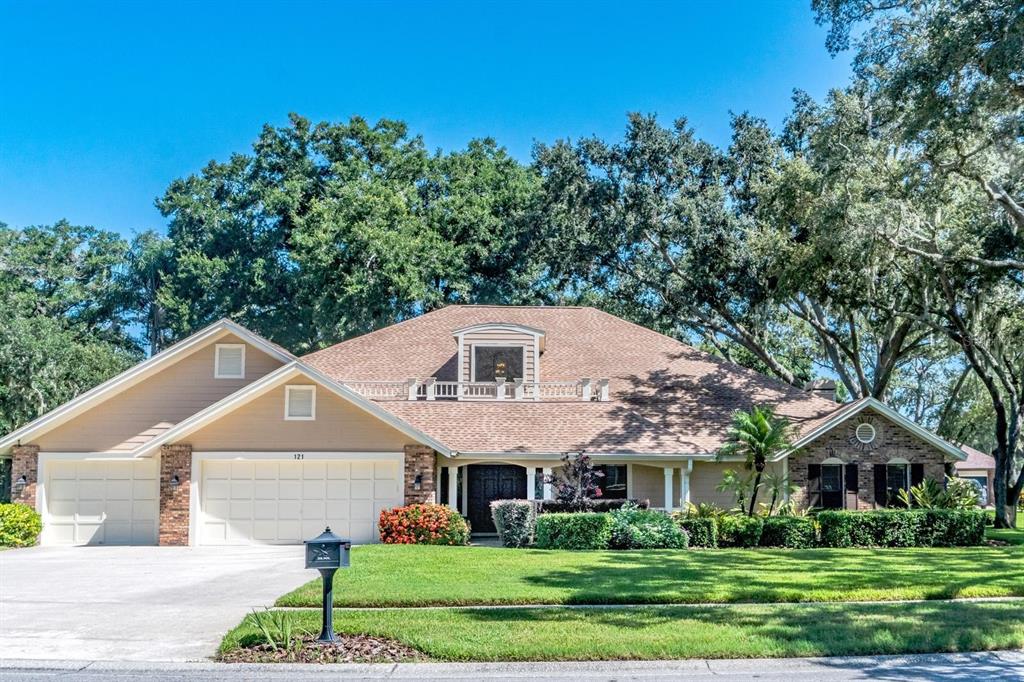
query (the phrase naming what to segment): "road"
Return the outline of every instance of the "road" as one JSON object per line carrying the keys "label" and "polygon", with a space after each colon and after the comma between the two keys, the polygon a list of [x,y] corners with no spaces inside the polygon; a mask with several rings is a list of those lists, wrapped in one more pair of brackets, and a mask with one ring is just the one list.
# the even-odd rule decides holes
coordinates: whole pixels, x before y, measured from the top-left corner
{"label": "road", "polygon": [[7,682],[20,682],[24,680],[49,680],[95,682],[102,680],[159,682],[188,680],[267,680],[283,682],[344,678],[347,682],[362,680],[485,680],[492,682],[507,680],[551,680],[626,681],[703,680],[725,682],[756,679],[763,682],[802,682],[814,680],[838,680],[966,682],[974,680],[1024,682],[1024,652],[986,652],[986,653],[804,659],[707,660],[634,662],[570,663],[414,664],[336,665],[314,666],[278,665],[230,665],[211,663],[148,663],[56,662],[0,660],[0,678]]}

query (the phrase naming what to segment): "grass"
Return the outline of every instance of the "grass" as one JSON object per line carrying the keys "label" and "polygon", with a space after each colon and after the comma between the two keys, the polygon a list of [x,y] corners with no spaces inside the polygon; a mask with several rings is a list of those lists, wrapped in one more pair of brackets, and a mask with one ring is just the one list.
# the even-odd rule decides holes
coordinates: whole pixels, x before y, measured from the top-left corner
{"label": "grass", "polygon": [[[844,604],[693,606],[652,606],[629,608],[564,609],[560,608],[512,609],[336,611],[335,625],[338,632],[391,637],[422,651],[434,659],[454,661],[524,661],[776,657],[973,651],[1024,647],[1024,612],[1019,603],[958,603],[939,602],[910,604]],[[227,634],[221,645],[222,652],[258,641],[258,632],[245,622]],[[319,611],[288,612],[297,627],[316,633],[320,625]]]}
{"label": "grass", "polygon": [[1024,546],[1024,511],[1018,511],[1016,521],[1016,529],[996,529],[990,526],[986,530],[986,538],[993,540],[999,540],[1007,543],[1011,545]]}
{"label": "grass", "polygon": [[[335,606],[391,606],[521,604],[678,604],[754,602],[819,602],[1009,596],[1024,596],[1024,547],[869,549],[653,551],[617,552],[584,552],[504,549],[500,548],[373,545],[354,548],[351,568],[338,571],[335,580]],[[315,580],[278,599],[279,606],[318,606],[321,598],[320,580]]]}

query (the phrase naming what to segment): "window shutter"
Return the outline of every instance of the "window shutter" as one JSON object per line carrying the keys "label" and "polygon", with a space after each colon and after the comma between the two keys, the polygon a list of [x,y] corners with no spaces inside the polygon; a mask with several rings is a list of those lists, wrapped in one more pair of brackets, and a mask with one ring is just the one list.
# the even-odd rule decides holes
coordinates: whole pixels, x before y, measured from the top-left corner
{"label": "window shutter", "polygon": [[845,494],[845,509],[857,509],[858,505],[857,501],[859,488],[858,471],[858,465],[854,463],[845,464],[844,480]]}
{"label": "window shutter", "polygon": [[880,507],[884,507],[888,506],[887,480],[887,472],[885,464],[874,464],[874,493],[876,506]]}
{"label": "window shutter", "polygon": [[910,485],[915,486],[920,485],[924,479],[924,465],[921,463],[914,463],[910,465]]}
{"label": "window shutter", "polygon": [[809,507],[816,508],[821,506],[820,492],[821,484],[821,464],[808,464],[808,493]]}

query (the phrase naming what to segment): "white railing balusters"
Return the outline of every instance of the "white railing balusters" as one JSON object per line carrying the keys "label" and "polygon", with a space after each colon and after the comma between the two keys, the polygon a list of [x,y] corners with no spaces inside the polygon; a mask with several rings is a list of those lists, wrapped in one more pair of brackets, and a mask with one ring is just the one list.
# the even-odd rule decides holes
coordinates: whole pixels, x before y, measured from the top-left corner
{"label": "white railing balusters", "polygon": [[439,381],[435,376],[422,380],[412,378],[402,381],[384,381],[362,380],[342,381],[343,385],[367,398],[378,400],[498,400],[502,401],[509,400],[556,400],[609,401],[609,380],[585,378],[577,381],[528,382],[520,378],[509,381],[502,379],[492,382]]}

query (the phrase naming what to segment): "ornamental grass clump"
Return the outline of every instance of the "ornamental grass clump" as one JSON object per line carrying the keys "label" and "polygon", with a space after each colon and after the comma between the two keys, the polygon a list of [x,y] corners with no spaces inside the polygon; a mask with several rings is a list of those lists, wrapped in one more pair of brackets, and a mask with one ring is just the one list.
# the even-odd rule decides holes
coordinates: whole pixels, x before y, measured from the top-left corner
{"label": "ornamental grass clump", "polygon": [[445,505],[431,504],[414,504],[382,511],[379,520],[379,527],[381,543],[390,544],[466,545],[469,541],[470,531],[467,521],[457,512]]}

